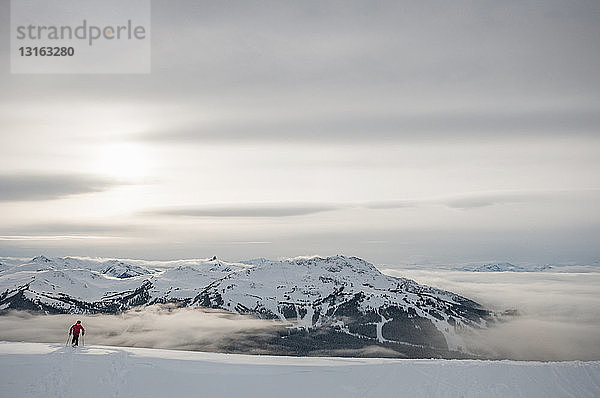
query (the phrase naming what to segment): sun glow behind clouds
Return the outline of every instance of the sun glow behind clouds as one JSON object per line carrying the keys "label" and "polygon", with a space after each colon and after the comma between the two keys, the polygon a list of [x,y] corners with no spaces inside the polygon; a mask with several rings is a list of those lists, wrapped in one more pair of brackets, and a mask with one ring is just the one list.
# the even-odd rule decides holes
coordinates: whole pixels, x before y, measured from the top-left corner
{"label": "sun glow behind clouds", "polygon": [[93,167],[96,172],[103,175],[107,175],[122,180],[130,180],[142,178],[148,175],[149,162],[147,154],[142,145],[131,143],[113,143],[100,146],[93,157]]}

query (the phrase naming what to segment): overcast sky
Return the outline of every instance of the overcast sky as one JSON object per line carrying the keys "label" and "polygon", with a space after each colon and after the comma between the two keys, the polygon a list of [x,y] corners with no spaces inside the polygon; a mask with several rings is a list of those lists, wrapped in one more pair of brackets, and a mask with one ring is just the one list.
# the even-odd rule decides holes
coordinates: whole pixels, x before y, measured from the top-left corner
{"label": "overcast sky", "polygon": [[442,263],[472,261],[553,262],[589,262],[600,258],[600,7],[599,1],[357,2],[258,1],[254,2],[154,1],[152,5],[152,74],[145,75],[10,75],[8,0],[0,1],[1,58],[0,69],[0,250],[3,255],[27,256],[37,254],[133,257],[158,259],[217,256],[230,259],[340,253],[359,256],[376,263]]}

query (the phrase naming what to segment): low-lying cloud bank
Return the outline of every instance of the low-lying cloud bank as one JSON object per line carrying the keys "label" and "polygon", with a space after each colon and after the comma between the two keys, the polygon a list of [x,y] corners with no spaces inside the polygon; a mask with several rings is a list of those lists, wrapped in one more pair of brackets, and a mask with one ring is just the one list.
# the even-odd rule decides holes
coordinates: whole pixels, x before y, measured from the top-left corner
{"label": "low-lying cloud bank", "polygon": [[79,318],[86,329],[85,343],[89,344],[208,351],[241,351],[251,353],[261,353],[259,341],[273,338],[282,325],[280,322],[257,319],[216,310],[194,307],[177,308],[171,305],[155,305],[132,310],[116,315],[38,315],[20,311],[12,311],[0,317],[0,340],[38,342],[67,342],[69,327]]}
{"label": "low-lying cloud bank", "polygon": [[389,275],[407,277],[418,282],[454,292],[477,301],[485,307],[497,311],[516,309],[519,315],[515,317],[507,317],[506,321],[478,334],[471,339],[470,347],[496,358],[507,358],[521,360],[600,360],[600,295],[598,291],[600,284],[600,273],[550,273],[546,272],[520,273],[511,272],[491,273],[480,273],[453,271],[402,269],[387,269],[383,271]]}

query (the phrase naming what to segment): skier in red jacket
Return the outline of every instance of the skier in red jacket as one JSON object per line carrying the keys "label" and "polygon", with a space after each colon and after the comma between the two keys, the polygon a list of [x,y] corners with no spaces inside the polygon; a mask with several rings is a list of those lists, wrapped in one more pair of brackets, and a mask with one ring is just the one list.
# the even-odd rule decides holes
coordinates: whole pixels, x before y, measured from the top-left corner
{"label": "skier in red jacket", "polygon": [[74,346],[78,346],[79,335],[80,331],[82,336],[85,334],[85,330],[81,324],[81,320],[77,320],[76,324],[75,324],[70,328],[69,335],[73,335],[72,341],[72,345]]}

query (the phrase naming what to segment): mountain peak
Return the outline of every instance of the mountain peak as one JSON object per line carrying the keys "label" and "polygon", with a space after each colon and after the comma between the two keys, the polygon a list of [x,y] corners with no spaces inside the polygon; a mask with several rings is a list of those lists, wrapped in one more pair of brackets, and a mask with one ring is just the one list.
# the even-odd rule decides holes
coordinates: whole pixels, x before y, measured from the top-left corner
{"label": "mountain peak", "polygon": [[524,269],[521,267],[508,262],[497,262],[495,263],[486,263],[474,268],[474,271],[481,272],[494,272],[515,271],[521,271]]}
{"label": "mountain peak", "polygon": [[43,255],[38,255],[31,260],[31,262],[36,263],[48,263],[52,262],[50,259]]}
{"label": "mountain peak", "polygon": [[318,256],[310,257],[301,257],[293,258],[283,261],[292,264],[310,267],[321,267],[330,272],[339,272],[346,270],[361,273],[374,272],[379,273],[379,270],[372,264],[358,257],[349,257],[342,255],[337,255],[333,256],[323,257]]}

